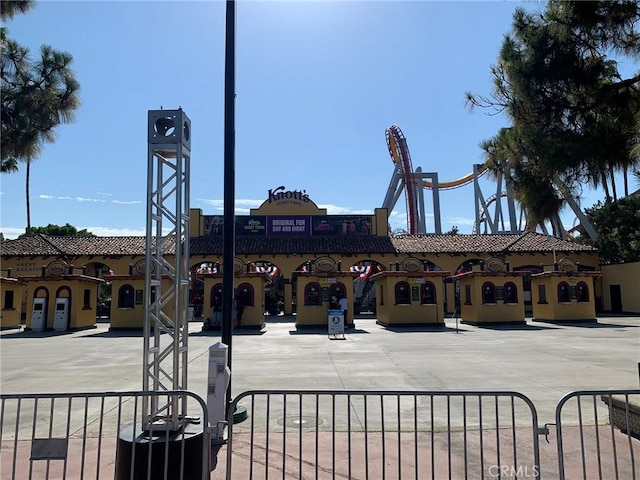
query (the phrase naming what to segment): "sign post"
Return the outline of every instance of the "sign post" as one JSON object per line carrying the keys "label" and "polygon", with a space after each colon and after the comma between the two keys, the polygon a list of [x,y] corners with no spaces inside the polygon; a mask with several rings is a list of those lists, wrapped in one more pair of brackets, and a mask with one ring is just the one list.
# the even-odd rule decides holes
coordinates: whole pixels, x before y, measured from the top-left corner
{"label": "sign post", "polygon": [[328,333],[329,337],[334,339],[340,335],[344,338],[345,329],[344,322],[344,312],[341,310],[328,310]]}

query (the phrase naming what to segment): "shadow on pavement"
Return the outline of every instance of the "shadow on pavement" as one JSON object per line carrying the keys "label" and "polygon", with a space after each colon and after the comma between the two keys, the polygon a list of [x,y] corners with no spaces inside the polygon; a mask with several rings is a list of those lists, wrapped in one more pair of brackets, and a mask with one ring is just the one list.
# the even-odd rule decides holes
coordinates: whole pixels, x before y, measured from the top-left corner
{"label": "shadow on pavement", "polygon": [[427,325],[417,325],[395,326],[397,325],[383,326],[381,325],[380,327],[386,330],[391,331],[396,333],[415,332],[449,333],[462,332],[468,332],[469,330],[460,327],[458,328],[448,326],[440,325],[436,326],[436,325],[431,326]]}
{"label": "shadow on pavement", "polygon": [[[328,335],[328,329],[321,327],[305,327],[298,329],[289,331],[289,335]],[[352,334],[370,334],[370,332],[368,331],[356,328],[345,329],[345,336]]]}

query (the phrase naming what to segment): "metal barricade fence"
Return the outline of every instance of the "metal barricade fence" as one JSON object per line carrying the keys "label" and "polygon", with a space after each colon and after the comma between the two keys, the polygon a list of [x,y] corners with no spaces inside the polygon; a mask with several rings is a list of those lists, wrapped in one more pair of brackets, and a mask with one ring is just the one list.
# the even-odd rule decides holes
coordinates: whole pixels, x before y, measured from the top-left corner
{"label": "metal barricade fence", "polygon": [[[105,479],[130,480],[137,479],[166,480],[209,478],[210,462],[210,444],[206,403],[194,393],[184,391],[150,392],[129,391],[125,392],[40,394],[0,394],[0,478],[16,480],[29,479]],[[196,414],[183,419],[180,431],[169,430],[170,422],[158,421],[149,425],[142,422],[142,404],[153,397],[167,405],[173,402],[187,401],[187,410]]]}
{"label": "metal barricade fence", "polygon": [[[391,392],[387,391],[263,390],[248,391],[235,398],[229,410],[225,468],[214,472],[213,478],[242,479],[264,478],[459,479],[528,478],[553,477],[557,457],[558,479],[640,479],[640,390],[580,390],[563,396],[555,409],[556,445],[549,444],[541,466],[540,436],[548,433],[547,427],[539,428],[535,405],[525,395],[507,391],[421,391]],[[211,464],[207,408],[201,398],[190,392],[129,392],[38,394],[0,394],[0,479],[186,479],[209,478]],[[141,422],[142,403],[154,395],[162,403],[185,400],[196,418],[186,418],[182,434],[168,431],[168,423],[143,430]],[[233,425],[233,417],[240,407],[248,409],[247,421]],[[194,468],[194,459],[202,463]]]}
{"label": "metal barricade fence", "polygon": [[[226,479],[281,478],[439,479],[504,478],[505,473],[511,478],[538,478],[540,471],[539,435],[546,432],[539,429],[536,409],[527,397],[516,392],[494,391],[439,392],[417,391],[398,392],[372,391],[255,390],[246,392],[235,398],[230,408]],[[247,408],[247,421],[233,425],[232,415],[239,409]]]}
{"label": "metal barricade fence", "polygon": [[556,409],[556,428],[559,474],[559,480],[580,479],[625,480],[640,479],[640,390],[628,390],[600,390],[578,391],[567,394],[559,402]]}

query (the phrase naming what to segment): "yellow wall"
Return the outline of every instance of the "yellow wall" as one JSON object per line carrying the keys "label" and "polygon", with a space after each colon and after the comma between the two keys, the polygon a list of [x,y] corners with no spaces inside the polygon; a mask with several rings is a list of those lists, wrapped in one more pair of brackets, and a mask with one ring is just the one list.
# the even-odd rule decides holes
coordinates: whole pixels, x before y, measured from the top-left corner
{"label": "yellow wall", "polygon": [[[265,324],[264,315],[265,311],[264,296],[264,290],[268,278],[267,274],[255,273],[234,274],[234,288],[237,289],[240,284],[247,283],[253,287],[254,293],[254,304],[246,306],[243,311],[241,325],[243,327],[261,327]],[[213,320],[212,291],[218,285],[222,287],[222,274],[206,274],[197,276],[204,279],[204,294],[203,317]]]}
{"label": "yellow wall", "polygon": [[[28,298],[27,303],[26,328],[31,329],[33,301],[34,297],[41,298],[48,298],[45,329],[54,329],[55,302],[57,297],[62,298],[69,298],[69,310],[68,329],[73,330],[93,327],[96,323],[97,301],[97,293],[98,287],[103,281],[96,278],[80,275],[64,275],[57,277],[48,276],[42,277],[22,277],[27,285]],[[89,290],[89,304],[84,305],[84,291]]]}
{"label": "yellow wall", "polygon": [[310,283],[319,283],[322,290],[337,282],[344,284],[348,303],[347,316],[345,320],[345,324],[353,324],[353,279],[356,275],[350,272],[301,272],[297,274],[296,286],[297,298],[297,303],[296,326],[328,326],[328,321],[329,301],[323,297],[320,305],[305,305],[305,288]]}
{"label": "yellow wall", "polygon": [[374,224],[372,227],[372,234],[383,237],[389,235],[388,212],[387,208],[376,208],[374,212]]}
{"label": "yellow wall", "polygon": [[[145,319],[145,304],[146,300],[145,283],[145,278],[141,275],[135,275],[133,276],[115,276],[107,277],[107,279],[112,281],[112,297],[110,315],[110,324],[112,329],[140,329],[144,327]],[[134,304],[133,308],[123,308],[118,305],[118,297],[120,289],[126,285],[130,285],[134,291]],[[172,299],[164,305],[162,311],[171,318],[174,312],[175,301]],[[162,290],[167,291],[171,286],[171,281],[167,278],[163,277],[162,282]],[[142,297],[136,294],[137,291],[142,291]]]}
{"label": "yellow wall", "polygon": [[[21,324],[21,315],[22,311],[21,307],[25,291],[25,285],[20,281],[14,278],[10,278],[0,277],[0,300],[2,303],[0,313],[0,329],[19,328]],[[13,292],[13,303],[10,307],[5,304],[6,292]]]}
{"label": "yellow wall", "polygon": [[604,265],[601,267],[602,275],[602,286],[603,308],[606,311],[612,311],[613,307],[611,297],[611,285],[619,285],[621,293],[622,307],[622,312],[635,313],[640,313],[640,294],[638,293],[640,288],[640,262],[633,262],[631,263],[612,265]]}
{"label": "yellow wall", "polygon": [[[125,255],[105,256],[100,255],[80,256],[72,261],[68,261],[53,257],[42,257],[38,258],[26,257],[10,257],[2,258],[3,270],[12,269],[12,277],[19,278],[27,276],[41,276],[43,267],[45,268],[53,262],[60,263],[60,262],[73,267],[73,273],[79,275],[83,273],[82,267],[86,267],[86,275],[90,277],[101,278],[106,275],[99,266],[106,265],[117,275],[119,274],[124,275],[128,274],[130,266],[134,266],[139,262],[145,262],[145,254],[133,257]],[[173,256],[167,256],[167,259],[173,263]]]}
{"label": "yellow wall", "polygon": [[[584,272],[580,273],[568,274],[561,272],[553,272],[549,271],[531,276],[532,290],[533,316],[536,321],[572,321],[585,320],[590,321],[596,319],[595,305],[594,276],[598,276],[600,272],[588,273]],[[578,302],[576,298],[572,298],[569,302],[559,303],[558,298],[558,285],[564,281],[574,288],[579,282],[585,282],[589,289],[589,302]],[[539,291],[539,285],[544,285],[546,293],[546,303],[541,302]]]}
{"label": "yellow wall", "polygon": [[190,231],[189,233],[190,237],[200,237],[204,232],[204,217],[201,209],[190,209]]}
{"label": "yellow wall", "polygon": [[[384,325],[421,324],[444,324],[443,293],[443,280],[450,272],[422,272],[388,271],[371,276],[376,284],[376,315],[377,323]],[[411,300],[409,304],[395,304],[395,287],[398,282],[407,282],[412,290],[415,286],[419,289],[427,280],[435,285],[436,304],[422,304],[419,296],[417,300],[411,294]]]}
{"label": "yellow wall", "polygon": [[[332,255],[333,260],[341,262],[343,272],[358,262],[375,261],[388,268],[390,264],[400,263],[409,256],[434,263],[441,271],[456,272],[461,264],[470,260],[485,261],[489,255],[487,253],[469,254],[429,253],[408,255],[384,254],[368,254],[364,253],[347,256]],[[105,265],[116,275],[128,275],[131,268],[135,274],[144,268],[145,254],[137,256],[123,255],[100,256],[81,256],[65,263],[74,264],[74,273],[80,273],[83,266],[87,267],[87,275],[100,278],[104,276],[101,265]],[[242,255],[242,260],[246,263],[266,261],[277,265],[285,279],[290,279],[294,271],[307,262],[312,261],[323,255],[305,254],[291,254],[277,255],[257,254]],[[45,257],[35,258],[10,256],[2,259],[4,270],[11,268],[13,277],[32,276],[41,275],[42,267],[61,260],[54,257]],[[509,263],[511,270],[524,266],[545,264],[550,266],[553,262],[553,254],[528,253],[504,255],[500,258]],[[598,253],[584,253],[578,254],[561,253],[566,257],[573,258],[576,262],[598,268]],[[191,231],[204,230],[204,218],[199,209],[191,209]],[[455,310],[454,299],[454,284],[446,284],[446,312],[451,314]],[[222,255],[218,255],[191,257],[191,267],[205,262],[222,263]],[[286,314],[292,313],[291,302],[291,284],[285,284],[284,310]],[[376,234],[388,233],[379,225],[386,217],[386,209],[376,209],[375,222],[379,227]],[[624,310],[637,312],[639,307],[632,305],[628,308],[625,304],[632,299],[639,303],[640,296],[623,293]],[[165,257],[169,263],[174,264],[174,257],[169,255]],[[25,311],[31,309],[31,305],[24,304]],[[611,282],[623,282],[623,278],[619,278]],[[608,284],[604,289],[605,296],[608,292]],[[633,285],[630,281],[623,285]]]}
{"label": "yellow wall", "polygon": [[[508,272],[485,272],[473,271],[453,277],[460,282],[460,298],[462,323],[474,324],[507,323],[525,323],[523,278],[520,274]],[[517,303],[505,303],[504,299],[497,298],[495,303],[482,303],[482,287],[485,282],[492,282],[496,288],[503,287],[508,282],[514,283],[517,288]],[[466,297],[467,286],[470,286],[470,302]]]}

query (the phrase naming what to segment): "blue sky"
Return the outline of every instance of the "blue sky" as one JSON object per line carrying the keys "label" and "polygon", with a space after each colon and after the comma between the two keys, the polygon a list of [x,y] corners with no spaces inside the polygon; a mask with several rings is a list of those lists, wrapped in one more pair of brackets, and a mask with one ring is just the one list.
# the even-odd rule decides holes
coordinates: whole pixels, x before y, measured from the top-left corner
{"label": "blue sky", "polygon": [[[465,90],[487,95],[491,88],[490,65],[494,63],[517,6],[542,10],[543,3],[506,1],[377,1],[273,2],[240,0],[237,4],[236,83],[236,213],[243,216],[266,200],[268,190],[284,184],[287,190],[305,190],[314,202],[331,214],[370,213],[382,204],[394,170],[385,142],[385,129],[396,123],[405,133],[414,168],[438,173],[440,181],[454,180],[471,172],[473,163],[483,163],[479,142],[496,134],[509,121],[477,110],[470,114],[464,103]],[[74,123],[59,128],[56,143],[47,145],[31,168],[31,226],[68,223],[99,235],[145,235],[147,139],[147,110],[182,108],[192,121],[191,174],[191,206],[210,216],[222,214],[223,166],[225,2],[219,1],[181,2],[62,2],[40,1],[33,10],[6,23],[10,36],[36,53],[42,43],[72,53],[83,104]],[[24,232],[26,220],[24,167],[19,173],[0,176],[1,208],[0,231],[9,239]],[[475,213],[472,185],[440,193],[443,231],[456,227],[470,234]],[[406,227],[406,212],[403,198],[390,215],[393,228]],[[601,196],[584,190],[583,206],[591,206]],[[483,193],[488,197],[497,187],[483,178]],[[567,212],[564,223],[570,227],[574,217]]]}

